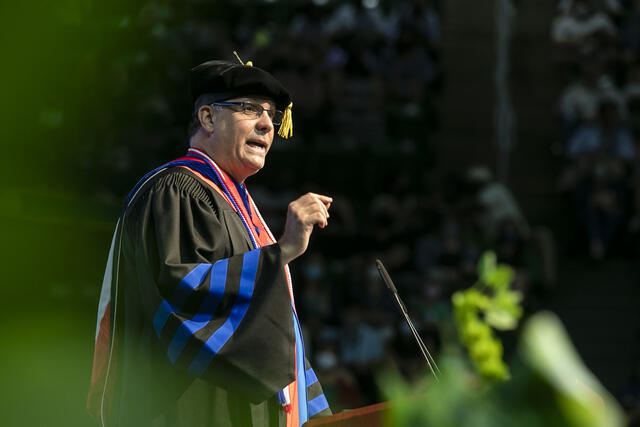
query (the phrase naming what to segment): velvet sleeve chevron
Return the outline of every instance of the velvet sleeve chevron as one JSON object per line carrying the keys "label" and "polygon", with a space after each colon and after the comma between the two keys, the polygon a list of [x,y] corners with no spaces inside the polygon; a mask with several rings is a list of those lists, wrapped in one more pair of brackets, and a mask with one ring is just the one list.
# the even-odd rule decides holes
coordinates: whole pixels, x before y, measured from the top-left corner
{"label": "velvet sleeve chevron", "polygon": [[139,297],[145,312],[143,321],[150,327],[157,340],[158,350],[172,367],[187,375],[201,378],[225,389],[240,393],[252,402],[259,402],[273,396],[294,379],[294,337],[290,300],[279,247],[275,244],[252,250],[237,215],[226,207],[223,200],[207,189],[194,177],[186,173],[170,173],[158,179],[135,203],[130,215],[135,219],[127,229],[134,256],[128,265],[137,280],[127,282],[129,298]]}
{"label": "velvet sleeve chevron", "polygon": [[309,419],[332,415],[332,413],[322,388],[314,371],[305,357],[305,372],[307,391],[306,389],[307,399],[307,408]]}

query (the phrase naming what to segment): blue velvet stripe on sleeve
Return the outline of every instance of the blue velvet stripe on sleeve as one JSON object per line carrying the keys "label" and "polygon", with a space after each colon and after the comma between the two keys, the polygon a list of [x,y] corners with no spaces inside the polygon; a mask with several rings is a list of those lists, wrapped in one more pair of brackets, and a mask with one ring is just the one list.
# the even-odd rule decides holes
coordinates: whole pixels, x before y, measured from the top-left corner
{"label": "blue velvet stripe on sleeve", "polygon": [[211,336],[202,346],[189,368],[189,372],[196,376],[202,375],[215,356],[235,332],[245,315],[247,311],[252,298],[260,255],[261,249],[257,249],[245,253],[243,257],[243,262],[238,293],[233,306],[228,317],[222,326],[214,332]]}
{"label": "blue velvet stripe on sleeve", "polygon": [[228,259],[224,259],[214,264],[211,271],[209,291],[197,312],[192,319],[183,321],[173,337],[168,349],[168,356],[173,364],[182,352],[186,344],[191,336],[208,324],[214,316],[218,304],[224,293],[227,273]]}
{"label": "blue velvet stripe on sleeve", "polygon": [[[322,411],[329,408],[328,402],[323,394],[321,394],[316,397],[310,400],[308,400],[307,405],[308,417],[310,418]],[[305,373],[306,378],[306,382],[307,388],[317,383],[318,379],[315,373],[312,368],[308,368]]]}
{"label": "blue velvet stripe on sleeve", "polygon": [[308,387],[317,382],[318,382],[317,376],[316,375],[312,368],[308,368],[305,373],[306,381],[306,386]]}
{"label": "blue velvet stripe on sleeve", "polygon": [[199,285],[205,280],[206,276],[211,268],[211,264],[204,264],[199,264],[184,277],[178,285],[175,290],[169,301],[163,300],[154,317],[153,322],[154,328],[158,337],[160,337],[161,332],[169,317],[172,313],[179,312],[187,298],[195,289]]}
{"label": "blue velvet stripe on sleeve", "polygon": [[318,413],[328,408],[329,407],[328,402],[323,393],[315,398],[307,402],[308,416],[312,417]]}

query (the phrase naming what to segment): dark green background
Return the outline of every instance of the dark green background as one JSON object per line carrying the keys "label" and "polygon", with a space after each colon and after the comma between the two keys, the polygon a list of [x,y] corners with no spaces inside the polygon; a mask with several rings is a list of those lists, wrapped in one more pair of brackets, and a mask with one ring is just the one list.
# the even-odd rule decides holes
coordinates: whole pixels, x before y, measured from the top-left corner
{"label": "dark green background", "polygon": [[3,2],[1,7],[0,44],[2,63],[0,67],[2,162],[0,186],[0,219],[2,274],[0,322],[0,377],[2,381],[0,412],[3,426],[80,426],[93,425],[83,407],[90,376],[97,295],[114,223],[118,213],[120,187],[106,195],[103,190],[114,177],[103,175],[104,167],[92,168],[92,164],[122,133],[123,116],[128,114],[135,93],[127,93],[130,83],[126,80],[135,61],[130,57],[143,50],[145,28],[129,24],[140,6],[130,1],[63,1],[52,2]]}

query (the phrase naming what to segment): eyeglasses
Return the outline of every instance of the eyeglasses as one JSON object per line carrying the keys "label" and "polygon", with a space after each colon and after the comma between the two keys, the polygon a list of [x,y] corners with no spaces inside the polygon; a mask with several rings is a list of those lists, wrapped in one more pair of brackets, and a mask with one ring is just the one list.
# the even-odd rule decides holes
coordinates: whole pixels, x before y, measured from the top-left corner
{"label": "eyeglasses", "polygon": [[245,115],[254,119],[256,119],[260,117],[265,110],[274,125],[280,125],[282,121],[284,114],[282,111],[273,109],[268,109],[258,104],[246,102],[216,102],[210,105],[214,105],[228,107],[235,107],[233,110],[241,112]]}

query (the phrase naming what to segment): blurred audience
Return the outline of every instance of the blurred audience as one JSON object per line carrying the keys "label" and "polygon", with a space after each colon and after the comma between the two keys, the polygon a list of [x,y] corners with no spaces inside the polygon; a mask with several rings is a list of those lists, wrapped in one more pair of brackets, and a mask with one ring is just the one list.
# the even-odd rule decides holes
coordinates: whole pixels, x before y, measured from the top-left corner
{"label": "blurred audience", "polygon": [[566,195],[571,204],[573,215],[587,243],[588,253],[593,260],[599,261],[612,252],[628,246],[628,230],[636,234],[640,231],[638,181],[638,163],[637,142],[640,135],[640,74],[637,24],[640,1],[608,1],[564,0],[558,2],[558,14],[552,26],[552,37],[563,59],[559,65],[564,75],[569,77],[558,103],[558,132],[564,167],[560,174],[559,187]]}
{"label": "blurred audience", "polygon": [[[305,255],[296,275],[297,283],[298,308],[304,311],[304,325],[315,361],[324,367],[318,376],[327,376],[335,390],[337,408],[348,408],[363,402],[379,401],[374,376],[378,367],[392,362],[410,380],[419,379],[426,367],[418,348],[402,318],[392,296],[379,276],[374,262],[376,258],[383,260],[414,319],[416,326],[431,351],[437,353],[444,333],[453,338],[449,299],[454,291],[473,285],[477,279],[476,264],[484,250],[495,250],[500,262],[510,264],[516,271],[516,287],[524,294],[526,304],[530,295],[543,289],[554,279],[553,262],[547,255],[555,253],[548,231],[529,227],[514,197],[507,188],[493,179],[491,171],[485,167],[474,167],[454,179],[461,182],[458,191],[449,193],[446,201],[433,194],[425,193],[407,183],[407,177],[401,174],[388,184],[389,193],[380,193],[359,211],[354,233],[348,243],[351,249],[345,257],[338,248],[345,240],[340,236],[326,232],[317,241],[335,250],[319,250]],[[366,243],[359,250],[355,250],[359,239]],[[346,206],[350,200],[337,195]]]}
{"label": "blurred audience", "polygon": [[[509,189],[496,181],[487,167],[475,167],[450,179],[455,185],[436,186],[427,171],[434,160],[429,154],[430,135],[438,128],[438,116],[434,113],[441,82],[439,1],[380,2],[373,0],[295,2],[274,6],[262,1],[245,9],[243,0],[236,0],[234,7],[216,9],[215,18],[195,16],[172,22],[170,7],[151,1],[140,17],[165,53],[151,63],[141,55],[122,67],[122,80],[130,78],[126,66],[144,68],[130,75],[144,75],[146,80],[134,86],[136,102],[123,103],[122,115],[147,118],[147,123],[132,123],[121,133],[139,138],[144,157],[121,141],[85,154],[100,160],[86,165],[105,164],[105,170],[113,171],[112,162],[120,167],[104,188],[127,190],[130,183],[126,176],[138,174],[180,154],[185,135],[181,125],[188,122],[190,109],[176,88],[170,100],[156,88],[168,78],[181,88],[189,66],[211,57],[231,59],[235,49],[241,58],[273,72],[295,94],[293,142],[277,141],[269,165],[249,188],[276,237],[282,232],[287,201],[305,191],[321,191],[315,185],[332,185],[331,227],[313,234],[312,250],[291,266],[296,282],[296,299],[307,349],[335,412],[380,401],[374,378],[377,367],[393,362],[409,380],[415,380],[427,367],[388,290],[379,277],[373,260],[380,258],[389,270],[427,346],[434,355],[452,328],[449,299],[454,291],[476,283],[476,264],[483,251],[494,250],[501,262],[511,264],[517,271],[517,285],[528,302],[531,295],[554,283],[553,239],[547,231],[529,226]],[[602,93],[616,85],[602,77],[612,75],[609,56],[601,55],[596,67],[585,57],[564,96],[559,109],[565,135],[567,164],[584,155],[606,154],[630,169],[636,157],[628,142],[640,128],[640,68],[630,73],[620,97],[622,110],[597,122]],[[630,23],[634,19],[613,0],[602,10],[591,7],[589,1],[568,2],[554,28],[554,37],[568,49],[588,43],[581,56],[626,36],[633,51],[633,34],[618,30],[616,22]],[[622,201],[614,198],[614,211],[598,206],[597,230],[611,228],[601,214],[616,212]],[[603,248],[607,247],[608,233],[601,231]],[[140,129],[158,129],[153,135]],[[629,179],[626,171],[619,179]]]}

